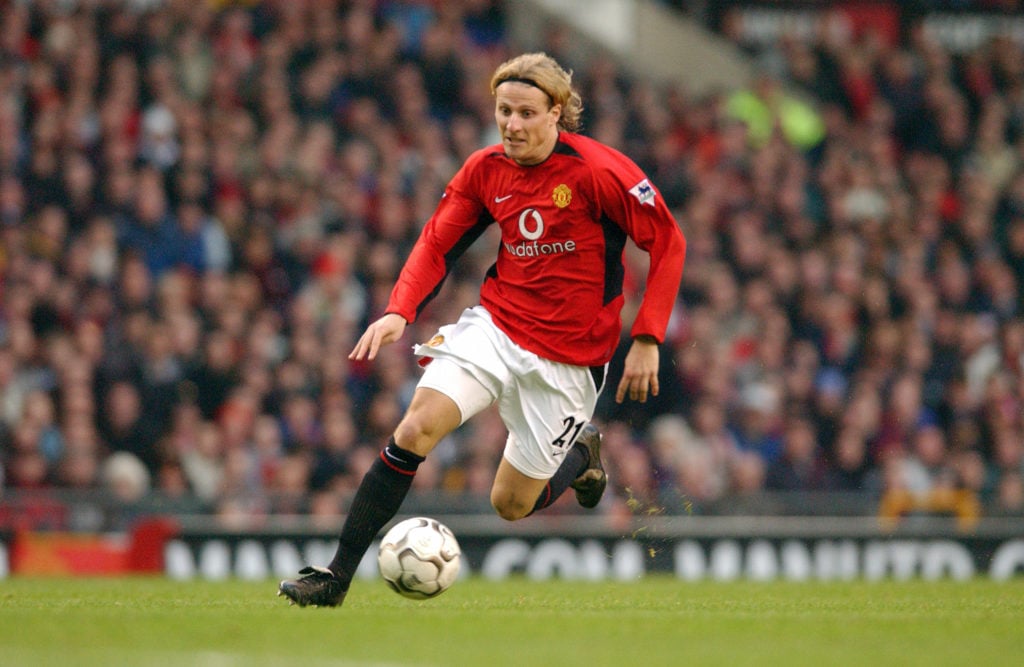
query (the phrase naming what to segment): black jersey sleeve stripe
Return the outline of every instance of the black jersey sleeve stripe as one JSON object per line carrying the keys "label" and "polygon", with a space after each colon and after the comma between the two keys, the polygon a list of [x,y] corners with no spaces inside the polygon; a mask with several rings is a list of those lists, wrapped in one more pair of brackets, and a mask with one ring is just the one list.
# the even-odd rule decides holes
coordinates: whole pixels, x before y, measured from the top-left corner
{"label": "black jersey sleeve stripe", "polygon": [[601,223],[604,240],[604,283],[603,306],[622,295],[624,275],[624,269],[622,258],[627,237],[622,228],[607,216],[602,216]]}
{"label": "black jersey sleeve stripe", "polygon": [[426,306],[440,291],[446,279],[451,272],[456,262],[462,255],[483,233],[496,219],[486,210],[478,219],[476,223],[465,232],[459,239],[444,255],[445,271],[444,275],[437,283],[433,289],[420,303],[416,309],[417,319]]}

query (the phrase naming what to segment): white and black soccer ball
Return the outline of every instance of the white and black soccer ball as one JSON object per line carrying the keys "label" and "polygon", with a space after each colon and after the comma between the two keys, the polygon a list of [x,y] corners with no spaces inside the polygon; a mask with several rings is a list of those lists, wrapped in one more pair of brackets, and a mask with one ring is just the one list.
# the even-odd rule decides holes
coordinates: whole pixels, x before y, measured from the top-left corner
{"label": "white and black soccer ball", "polygon": [[434,518],[416,517],[401,521],[390,529],[383,538],[378,555],[378,564],[382,577],[398,593],[411,599],[424,599],[434,597],[448,589],[457,578],[460,567],[461,549],[452,531]]}

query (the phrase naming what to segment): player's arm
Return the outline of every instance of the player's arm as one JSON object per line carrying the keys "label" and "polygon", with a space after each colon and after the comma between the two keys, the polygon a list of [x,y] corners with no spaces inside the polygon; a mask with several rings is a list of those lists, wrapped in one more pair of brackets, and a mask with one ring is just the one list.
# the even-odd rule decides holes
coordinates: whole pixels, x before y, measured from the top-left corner
{"label": "player's arm", "polygon": [[656,342],[663,342],[670,317],[675,306],[682,275],[686,249],[686,242],[678,224],[658,194],[654,209],[647,204],[642,205],[643,211],[629,219],[627,232],[637,245],[649,255],[649,268],[643,297],[630,333],[634,339],[644,335],[652,337]]}
{"label": "player's arm", "polygon": [[631,330],[633,341],[625,360],[622,379],[617,389],[616,399],[619,403],[626,397],[643,402],[651,395],[658,395],[659,343],[663,341],[670,316],[674,307],[682,275],[686,245],[685,239],[675,219],[657,191],[635,164],[620,155],[621,161],[616,168],[605,171],[598,180],[602,195],[602,206],[611,218],[619,221],[624,230],[637,245],[649,254],[650,260],[644,295]]}
{"label": "player's arm", "polygon": [[392,290],[384,316],[373,322],[362,335],[348,357],[353,360],[374,359],[381,346],[397,341],[403,334],[406,326],[414,320],[430,300],[436,295],[455,262],[493,220],[476,198],[468,194],[471,190],[472,165],[476,163],[471,160],[453,179],[434,213],[425,225]]}
{"label": "player's arm", "polygon": [[[459,224],[446,221],[445,217],[439,215],[445,207],[443,202],[423,231],[405,264],[393,289],[384,315],[367,327],[349,356],[352,360],[374,359],[381,346],[397,341],[403,334],[407,324],[415,320],[419,313],[437,293],[455,261],[462,253],[480,234],[476,225]],[[456,221],[466,217],[453,216]]]}
{"label": "player's arm", "polygon": [[621,403],[625,396],[645,403],[648,395],[657,396],[659,392],[659,343],[663,341],[679,287],[685,253],[685,241],[673,217],[663,203],[654,225],[640,233],[641,240],[634,239],[640,247],[650,254],[650,266],[644,295],[631,331],[633,340],[624,364],[623,374],[616,395],[616,401]]}

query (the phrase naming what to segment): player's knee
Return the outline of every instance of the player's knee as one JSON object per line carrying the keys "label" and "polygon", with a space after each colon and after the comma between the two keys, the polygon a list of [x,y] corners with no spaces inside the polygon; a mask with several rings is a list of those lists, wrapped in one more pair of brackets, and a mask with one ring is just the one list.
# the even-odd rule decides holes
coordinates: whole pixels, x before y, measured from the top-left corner
{"label": "player's knee", "polygon": [[498,515],[503,519],[510,522],[517,521],[526,517],[529,513],[529,508],[519,505],[493,505]]}
{"label": "player's knee", "polygon": [[516,521],[524,518],[529,515],[532,509],[532,505],[528,505],[511,497],[491,493],[491,502],[497,514],[503,519],[509,521]]}
{"label": "player's knee", "polygon": [[443,435],[438,427],[429,420],[418,416],[408,415],[398,424],[394,434],[395,441],[402,448],[424,456],[428,453]]}
{"label": "player's knee", "polygon": [[457,405],[449,398],[439,393],[430,391],[422,394],[418,391],[411,404],[394,431],[394,439],[399,446],[425,457],[441,439],[459,425],[461,416]]}

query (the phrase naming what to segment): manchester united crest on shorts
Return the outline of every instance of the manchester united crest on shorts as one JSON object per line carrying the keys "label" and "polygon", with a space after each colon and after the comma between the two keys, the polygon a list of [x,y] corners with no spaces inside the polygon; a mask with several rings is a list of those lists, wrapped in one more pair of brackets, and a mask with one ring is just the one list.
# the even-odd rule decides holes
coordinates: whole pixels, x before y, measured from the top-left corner
{"label": "manchester united crest on shorts", "polygon": [[572,197],[572,191],[566,184],[559,184],[553,191],[552,195],[555,205],[559,208],[565,208],[570,204]]}
{"label": "manchester united crest on shorts", "polygon": [[444,342],[445,338],[442,334],[436,334],[428,341],[424,344],[428,347],[436,347],[440,345]]}

